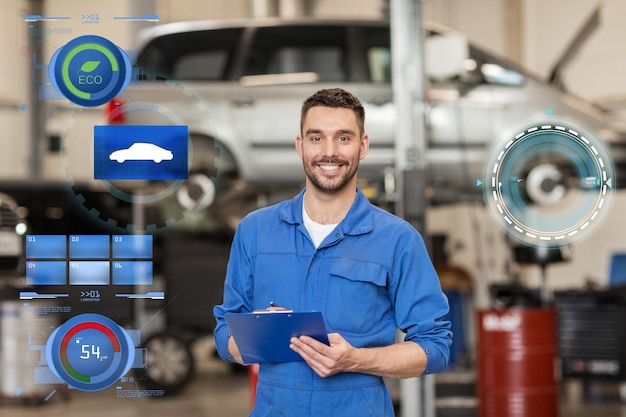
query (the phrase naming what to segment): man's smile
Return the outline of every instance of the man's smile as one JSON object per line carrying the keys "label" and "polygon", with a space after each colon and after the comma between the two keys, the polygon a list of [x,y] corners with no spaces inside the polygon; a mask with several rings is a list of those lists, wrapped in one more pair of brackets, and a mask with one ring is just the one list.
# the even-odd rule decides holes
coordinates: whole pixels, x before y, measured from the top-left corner
{"label": "man's smile", "polygon": [[324,160],[314,163],[324,174],[330,174],[330,175],[338,173],[343,166],[348,164],[344,161],[336,160]]}
{"label": "man's smile", "polygon": [[323,171],[327,173],[333,173],[339,170],[341,166],[339,165],[321,165],[321,164],[317,166]]}

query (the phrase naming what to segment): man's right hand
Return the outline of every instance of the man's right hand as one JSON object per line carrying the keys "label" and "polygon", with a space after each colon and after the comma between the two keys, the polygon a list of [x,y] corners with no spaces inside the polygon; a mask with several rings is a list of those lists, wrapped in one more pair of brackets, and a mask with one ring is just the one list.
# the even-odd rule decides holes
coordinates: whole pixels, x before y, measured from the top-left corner
{"label": "man's right hand", "polygon": [[237,345],[234,339],[235,338],[231,335],[228,342],[228,350],[230,354],[236,362],[243,365],[243,360],[241,354]]}

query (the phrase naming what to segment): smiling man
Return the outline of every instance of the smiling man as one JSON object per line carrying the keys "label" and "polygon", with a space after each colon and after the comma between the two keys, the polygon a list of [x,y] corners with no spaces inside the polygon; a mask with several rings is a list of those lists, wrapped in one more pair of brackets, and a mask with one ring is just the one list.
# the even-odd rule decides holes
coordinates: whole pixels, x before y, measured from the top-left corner
{"label": "smiling man", "polygon": [[316,102],[309,101],[303,109],[303,113],[301,130],[302,134],[297,137],[296,146],[299,155],[302,160],[306,176],[316,190],[332,194],[350,188],[352,192],[356,191],[355,187],[347,187],[356,181],[356,175],[359,161],[366,156],[369,148],[369,140],[367,135],[363,133],[363,113],[359,114],[349,108],[317,106],[309,107]]}
{"label": "smiling man", "polygon": [[[242,313],[265,308],[272,302],[299,311],[321,311],[324,318],[330,346],[307,336],[293,337],[289,347],[301,356],[304,361],[261,364],[254,408],[250,416],[394,416],[393,406],[382,377],[409,378],[446,369],[452,337],[449,322],[442,319],[448,311],[448,304],[420,235],[409,223],[371,204],[356,186],[359,161],[366,157],[370,141],[364,130],[364,110],[358,99],[343,89],[328,89],[319,91],[304,101],[301,113],[301,131],[296,140],[296,150],[303,163],[306,180],[305,189],[293,199],[249,214],[239,225],[233,243],[226,277],[223,304],[215,307],[214,312],[217,322],[215,337],[218,352],[224,360],[242,362],[237,342],[231,335],[224,318],[226,313]],[[397,328],[406,333],[404,341],[395,342]]]}

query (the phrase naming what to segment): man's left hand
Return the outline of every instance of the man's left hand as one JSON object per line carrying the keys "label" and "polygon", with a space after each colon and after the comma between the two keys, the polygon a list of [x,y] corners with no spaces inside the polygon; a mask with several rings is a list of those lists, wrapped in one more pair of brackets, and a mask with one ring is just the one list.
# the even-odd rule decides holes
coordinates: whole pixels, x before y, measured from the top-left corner
{"label": "man's left hand", "polygon": [[338,373],[353,370],[357,364],[354,361],[354,356],[356,349],[351,345],[338,333],[330,333],[328,336],[330,346],[320,342],[313,338],[308,336],[292,337],[290,340],[290,348],[301,355],[302,357],[319,376],[324,378]]}

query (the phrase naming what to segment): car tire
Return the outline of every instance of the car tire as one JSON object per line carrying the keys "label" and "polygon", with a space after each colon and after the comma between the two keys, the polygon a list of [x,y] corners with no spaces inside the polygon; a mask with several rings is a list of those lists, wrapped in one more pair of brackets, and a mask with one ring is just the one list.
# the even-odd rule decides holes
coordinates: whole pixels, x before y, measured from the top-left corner
{"label": "car tire", "polygon": [[144,385],[149,389],[163,389],[165,395],[176,394],[189,382],[194,373],[195,363],[188,341],[174,332],[170,331],[155,334],[146,339],[142,346],[146,349],[147,355]]}

